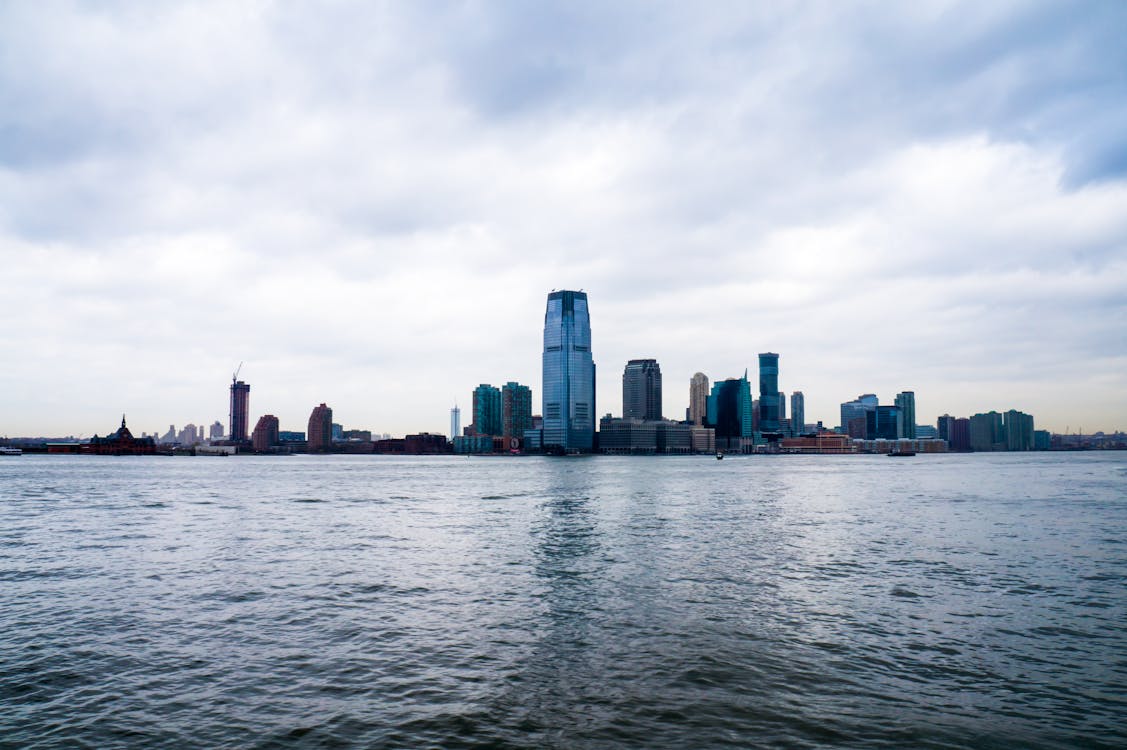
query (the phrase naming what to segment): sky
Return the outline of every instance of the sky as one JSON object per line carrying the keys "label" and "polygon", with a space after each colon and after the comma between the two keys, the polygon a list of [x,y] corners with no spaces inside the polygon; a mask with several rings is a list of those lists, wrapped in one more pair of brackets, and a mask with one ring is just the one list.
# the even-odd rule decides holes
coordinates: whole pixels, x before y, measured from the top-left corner
{"label": "sky", "polygon": [[718,380],[756,372],[758,351],[780,353],[780,389],[805,392],[807,422],[838,423],[838,404],[870,391],[887,404],[901,390],[915,390],[918,422],[1014,408],[1034,414],[1037,427],[1063,432],[1127,429],[1127,6],[1121,2],[705,3],[601,2],[68,2],[0,3],[0,349],[0,436],[107,434],[125,413],[135,434],[227,420],[232,372],[250,384],[251,425],[265,412],[279,416],[282,429],[305,430],[311,408],[324,401],[345,429],[446,433],[455,400],[467,424],[473,387],[515,380],[530,385],[539,412],[543,313],[552,289],[583,289],[589,294],[600,413],[621,414],[621,372],[628,358],[654,357],[662,366],[665,416],[683,418],[693,372]]}

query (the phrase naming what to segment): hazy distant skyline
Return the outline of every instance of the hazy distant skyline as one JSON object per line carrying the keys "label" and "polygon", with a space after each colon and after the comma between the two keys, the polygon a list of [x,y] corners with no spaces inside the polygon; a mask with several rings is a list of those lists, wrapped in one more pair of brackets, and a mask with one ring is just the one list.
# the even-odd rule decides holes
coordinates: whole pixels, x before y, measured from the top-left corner
{"label": "hazy distant skyline", "polygon": [[350,3],[224,2],[187,4],[44,2],[0,4],[0,295],[8,310],[0,334],[0,435],[105,434],[125,411],[135,432],[228,420],[227,388],[236,365],[250,385],[250,421],[274,413],[285,430],[304,430],[311,408],[325,401],[344,426],[390,433],[449,430],[449,408],[480,383],[527,383],[539,413],[544,302],[551,288],[589,292],[600,414],[621,414],[621,371],[628,359],[657,358],[662,371],[665,416],[683,419],[693,372],[714,380],[756,372],[758,351],[780,353],[780,390],[805,392],[807,422],[838,423],[838,404],[870,391],[889,403],[898,391],[915,390],[918,421],[1012,407],[1035,415],[1038,429],[1127,429],[1127,5],[1120,3],[709,4],[702,9],[676,4]]}

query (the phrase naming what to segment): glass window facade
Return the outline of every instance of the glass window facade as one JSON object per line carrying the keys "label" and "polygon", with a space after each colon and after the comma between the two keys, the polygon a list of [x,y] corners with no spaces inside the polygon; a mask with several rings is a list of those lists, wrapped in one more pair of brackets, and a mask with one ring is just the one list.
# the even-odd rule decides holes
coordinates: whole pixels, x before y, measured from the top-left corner
{"label": "glass window facade", "polygon": [[549,294],[545,316],[542,366],[543,446],[546,451],[589,452],[594,449],[595,367],[591,350],[591,333],[587,294],[579,291],[556,291]]}

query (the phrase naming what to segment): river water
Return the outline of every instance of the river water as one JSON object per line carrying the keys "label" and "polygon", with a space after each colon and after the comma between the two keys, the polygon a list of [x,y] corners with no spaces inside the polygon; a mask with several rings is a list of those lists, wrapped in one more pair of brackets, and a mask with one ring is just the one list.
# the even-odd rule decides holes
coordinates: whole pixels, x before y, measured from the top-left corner
{"label": "river water", "polygon": [[0,747],[710,748],[715,747],[1125,747],[1127,739],[1127,453],[1041,454],[931,456],[566,458],[348,457],[215,458],[26,456],[0,459]]}

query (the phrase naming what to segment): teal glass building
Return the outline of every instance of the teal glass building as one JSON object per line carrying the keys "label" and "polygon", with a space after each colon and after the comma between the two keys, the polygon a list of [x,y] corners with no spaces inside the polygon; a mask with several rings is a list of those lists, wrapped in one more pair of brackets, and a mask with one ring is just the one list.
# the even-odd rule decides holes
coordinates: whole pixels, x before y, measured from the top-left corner
{"label": "teal glass building", "polygon": [[543,449],[548,452],[585,453],[594,450],[595,426],[595,366],[591,349],[591,330],[587,294],[581,291],[553,291],[548,296],[544,327],[542,367]]}

